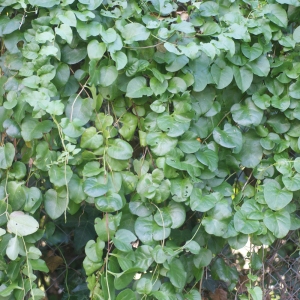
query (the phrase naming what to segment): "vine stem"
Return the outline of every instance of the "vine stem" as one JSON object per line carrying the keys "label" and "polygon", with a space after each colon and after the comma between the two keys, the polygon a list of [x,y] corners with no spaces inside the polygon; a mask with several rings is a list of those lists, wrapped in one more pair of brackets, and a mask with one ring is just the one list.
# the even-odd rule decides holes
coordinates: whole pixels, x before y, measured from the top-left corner
{"label": "vine stem", "polygon": [[72,123],[74,108],[74,106],[77,100],[81,94],[85,89],[85,87],[90,78],[90,75],[82,87],[80,91],[75,98],[72,104],[71,109],[70,120]]}
{"label": "vine stem", "polygon": [[155,206],[159,212],[161,217],[163,230],[163,237],[162,244],[162,248],[164,248],[164,245],[166,236],[165,229],[165,225],[162,213],[158,206],[156,205],[152,202],[150,203]]}
{"label": "vine stem", "polygon": [[23,243],[25,251],[26,256],[26,260],[28,275],[29,282],[30,284],[30,288],[32,295],[32,299],[34,300],[35,298],[33,292],[32,294],[33,287],[29,272],[29,263],[28,254],[29,254],[27,250],[26,244],[24,239],[23,236],[21,236]]}

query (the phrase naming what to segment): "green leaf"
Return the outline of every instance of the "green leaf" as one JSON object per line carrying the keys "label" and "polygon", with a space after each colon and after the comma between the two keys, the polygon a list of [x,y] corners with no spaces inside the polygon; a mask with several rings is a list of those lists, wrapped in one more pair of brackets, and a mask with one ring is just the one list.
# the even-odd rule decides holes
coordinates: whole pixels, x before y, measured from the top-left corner
{"label": "green leaf", "polygon": [[112,59],[116,62],[116,66],[117,70],[120,70],[124,68],[127,64],[128,60],[126,54],[121,51],[116,51],[115,53],[111,53],[111,55]]}
{"label": "green leaf", "polygon": [[293,197],[293,193],[289,191],[282,189],[279,183],[274,180],[269,180],[264,186],[264,197],[267,204],[272,210],[279,210],[283,208],[290,203]]}
{"label": "green leaf", "polygon": [[297,80],[297,81],[289,86],[289,95],[294,98],[296,99],[300,99],[300,80]]}
{"label": "green leaf", "polygon": [[7,169],[10,167],[11,167],[15,154],[15,149],[12,143],[5,143],[3,147],[2,145],[0,148],[0,169]]}
{"label": "green leaf", "polygon": [[46,212],[52,219],[56,219],[60,217],[66,210],[68,205],[69,199],[68,200],[66,189],[62,188],[58,190],[57,191],[52,189],[47,190],[45,194],[44,203]]}
{"label": "green leaf", "polygon": [[82,135],[80,145],[80,147],[89,149],[94,150],[98,149],[103,143],[103,136],[97,133],[96,128],[94,127],[90,127],[86,129]]}
{"label": "green leaf", "polygon": [[10,239],[6,249],[6,254],[10,260],[15,261],[18,256],[20,249],[19,241],[17,236],[14,237]]}
{"label": "green leaf", "polygon": [[201,268],[205,267],[209,265],[212,259],[212,253],[209,249],[201,248],[199,253],[193,258],[193,262],[196,268]]}
{"label": "green leaf", "polygon": [[267,77],[270,71],[270,64],[267,58],[263,55],[258,58],[252,61],[248,64],[252,70],[253,73],[258,76],[263,77]]}
{"label": "green leaf", "polygon": [[91,60],[95,59],[96,60],[100,60],[103,56],[106,51],[106,46],[104,42],[100,43],[96,40],[91,40],[87,46],[87,52],[88,56],[90,59]]}
{"label": "green leaf", "polygon": [[163,82],[154,77],[153,76],[150,80],[150,86],[152,90],[155,95],[160,95],[164,93],[167,89],[168,88],[168,84],[167,80],[163,80]]}
{"label": "green leaf", "polygon": [[9,216],[9,222],[8,220],[7,226],[8,230],[19,236],[26,236],[31,234],[35,232],[39,229],[39,223],[31,216],[25,214],[21,211],[13,211]]}
{"label": "green leaf", "polygon": [[242,92],[244,92],[250,87],[253,80],[253,74],[251,70],[248,67],[244,66],[243,67],[233,66],[233,71],[235,80],[238,87]]}
{"label": "green leaf", "polygon": [[274,212],[270,210],[267,210],[264,215],[264,217],[263,221],[266,226],[277,238],[281,239],[285,237],[288,233],[290,229],[291,224],[290,219],[290,214],[286,211],[278,211]]}
{"label": "green leaf", "polygon": [[[182,136],[188,129],[190,125],[190,122],[182,122],[184,121],[178,119],[175,114],[170,115],[164,114],[157,118],[157,124],[160,129],[166,132],[167,135],[171,137],[175,137]],[[152,104],[151,107],[152,109]]]}
{"label": "green leaf", "polygon": [[212,1],[208,1],[206,2],[200,3],[199,11],[201,16],[207,17],[214,16],[218,15],[219,13],[219,5],[216,3]]}
{"label": "green leaf", "polygon": [[223,236],[226,232],[228,228],[228,226],[227,222],[223,220],[219,220],[215,219],[212,217],[205,217],[202,222],[205,228],[205,230],[208,234],[212,234],[218,236]]}
{"label": "green leaf", "polygon": [[249,126],[253,125],[255,126],[259,125],[262,119],[263,115],[263,110],[259,109],[249,98],[245,100],[245,105],[238,104],[234,104],[231,108],[232,116],[235,122],[236,122],[241,125],[245,126]]}
{"label": "green leaf", "polygon": [[300,173],[299,175],[298,173],[293,176],[286,175],[282,177],[282,181],[284,184],[287,190],[291,191],[295,191],[300,190]]}
{"label": "green leaf", "polygon": [[204,148],[195,153],[197,159],[203,164],[207,166],[208,166],[209,170],[214,171],[217,169],[218,165],[218,161],[219,159],[217,153],[207,148]]}
{"label": "green leaf", "polygon": [[133,138],[138,122],[138,117],[128,112],[121,116],[120,122],[122,123],[122,127],[123,128],[119,129],[119,133],[123,136],[123,138],[129,141]]}
{"label": "green leaf", "polygon": [[88,196],[93,197],[98,197],[103,195],[106,194],[109,189],[109,187],[107,183],[103,183],[96,179],[97,178],[91,177],[93,178],[87,178],[84,182],[83,187],[84,191]]}
{"label": "green leaf", "polygon": [[134,78],[128,83],[126,97],[135,98],[140,98],[143,96],[151,96],[153,92],[151,89],[152,88],[147,87],[147,83],[145,78],[141,76]]}
{"label": "green leaf", "polygon": [[252,45],[251,45],[247,43],[243,43],[241,47],[241,50],[244,55],[250,60],[248,61],[252,61],[260,57],[263,52],[263,48],[259,43],[255,43]]}
{"label": "green leaf", "polygon": [[60,167],[56,165],[52,165],[49,171],[49,176],[50,180],[55,186],[60,187],[64,186],[68,184],[73,174],[73,173],[69,165],[65,165],[61,166]]}
{"label": "green leaf", "polygon": [[122,291],[117,295],[116,300],[136,300],[136,296],[134,292],[133,291],[129,289],[126,289]]}
{"label": "green leaf", "polygon": [[300,26],[299,26],[296,28],[295,29],[293,33],[293,38],[296,43],[299,43],[300,41]]}
{"label": "green leaf", "polygon": [[126,229],[121,229],[119,230],[118,230],[112,240],[116,248],[124,252],[128,252],[132,250],[132,246],[131,243],[137,240],[137,237],[130,231]]}
{"label": "green leaf", "polygon": [[39,139],[42,138],[43,134],[48,132],[51,130],[52,126],[52,122],[48,120],[40,122],[35,119],[32,119],[28,118],[22,123],[21,128],[21,134],[25,141],[31,141],[35,139]]}
{"label": "green leaf", "polygon": [[263,150],[261,145],[260,143],[260,139],[254,131],[251,130],[249,131],[243,135],[243,143],[241,151],[236,155],[234,156],[241,161],[242,165],[249,168],[253,168],[257,166],[260,162],[262,158],[263,154]]}
{"label": "green leaf", "polygon": [[87,49],[85,45],[81,45],[75,48],[74,49],[67,45],[61,49],[61,53],[62,57],[61,58],[62,62],[69,64],[75,64],[81,61],[86,57],[87,53]]}
{"label": "green leaf", "polygon": [[158,132],[152,132],[148,134],[146,138],[147,144],[151,146],[151,150],[155,155],[159,156],[163,156],[175,148],[177,143],[177,139],[169,137],[166,133]]}
{"label": "green leaf", "polygon": [[251,295],[253,300],[259,300],[263,299],[263,293],[261,288],[257,286],[256,287],[248,289],[249,294]]}
{"label": "green leaf", "polygon": [[178,77],[173,77],[168,83],[168,90],[170,93],[177,94],[180,92],[182,92],[182,93],[186,91],[187,87],[186,83],[182,78]]}
{"label": "green leaf", "polygon": [[192,210],[195,211],[205,212],[208,211],[214,207],[218,201],[220,201],[222,196],[218,193],[214,193],[203,196],[201,190],[197,188],[194,188],[190,197],[190,205]]}
{"label": "green leaf", "polygon": [[184,178],[186,179],[175,179],[171,180],[171,193],[173,197],[171,198],[176,202],[182,202],[186,201],[189,196],[191,195],[193,188],[193,186],[189,178]]}
{"label": "green leaf", "polygon": [[218,65],[214,64],[213,64],[211,68],[211,73],[212,77],[215,82],[217,86],[215,87],[218,89],[223,89],[229,85],[233,79],[233,70],[231,67],[227,66],[225,66],[222,70]]}
{"label": "green leaf", "polygon": [[199,141],[197,139],[197,135],[194,133],[190,131],[186,131],[181,137],[178,142],[178,145],[180,149],[181,150],[185,153],[194,153],[198,151],[200,149],[201,145]]}
{"label": "green leaf", "polygon": [[116,80],[118,76],[118,72],[115,66],[105,66],[100,69],[100,78],[99,82],[100,86],[105,87],[111,86]]}
{"label": "green leaf", "polygon": [[211,268],[212,276],[215,279],[219,279],[229,284],[232,282],[234,282],[234,286],[238,280],[238,273],[235,267],[232,267],[232,268],[227,265],[222,258],[217,258],[217,259],[214,263]]}
{"label": "green leaf", "polygon": [[65,111],[66,116],[69,118],[70,122],[72,122],[77,121],[73,124],[77,126],[82,126],[86,124],[90,119],[91,116],[93,112],[93,108],[94,103],[93,99],[89,98],[83,99],[80,96],[76,95],[72,95],[68,100],[68,102]]}
{"label": "green leaf", "polygon": [[139,294],[141,294],[146,295],[151,293],[153,286],[151,280],[146,278],[142,278],[140,279],[139,279],[136,285],[136,289]]}
{"label": "green leaf", "polygon": [[265,6],[264,5],[264,10],[265,14],[272,22],[281,27],[287,27],[288,20],[286,11],[283,8],[283,7],[278,4],[269,4]]}
{"label": "green leaf", "polygon": [[120,213],[116,215],[106,214],[106,216],[102,219],[101,219],[97,217],[94,222],[95,230],[100,240],[104,241],[105,242],[112,238],[113,237],[120,223],[122,215],[122,213]]}
{"label": "green leaf", "polygon": [[237,127],[233,126],[228,123],[227,122],[224,126],[224,130],[223,131],[218,127],[215,128],[213,132],[213,136],[215,141],[220,145],[226,148],[232,148],[234,153],[238,153],[240,152],[243,141],[242,135],[240,131]]}
{"label": "green leaf", "polygon": [[42,7],[50,8],[54,6],[59,4],[61,2],[58,0],[29,0],[29,4],[33,6]]}
{"label": "green leaf", "polygon": [[255,220],[252,220],[248,218],[248,214],[245,212],[241,210],[239,210],[235,213],[234,218],[234,227],[237,232],[240,232],[246,234],[251,234],[256,232],[260,229],[260,225],[259,221]]}
{"label": "green leaf", "polygon": [[139,23],[130,23],[126,25],[125,25],[122,31],[122,36],[125,40],[124,42],[128,44],[130,44],[136,41],[140,41],[147,40],[150,34],[150,31],[147,30],[146,27]]}
{"label": "green leaf", "polygon": [[179,259],[173,259],[171,263],[169,265],[169,271],[167,274],[172,284],[177,288],[181,290],[184,288],[187,278],[187,273],[182,263]]}
{"label": "green leaf", "polygon": [[116,139],[111,141],[108,149],[107,150],[107,154],[111,157],[118,160],[126,160],[132,157],[133,150],[130,144],[123,140],[119,139]]}
{"label": "green leaf", "polygon": [[95,198],[95,204],[97,209],[104,212],[114,212],[119,210],[123,207],[125,203],[123,202],[122,197],[118,194],[114,192],[110,191],[108,191],[105,196],[103,196]]}
{"label": "green leaf", "polygon": [[71,44],[73,39],[73,34],[72,30],[70,26],[66,24],[61,24],[60,27],[56,27],[55,30],[56,34],[57,34],[69,44]]}

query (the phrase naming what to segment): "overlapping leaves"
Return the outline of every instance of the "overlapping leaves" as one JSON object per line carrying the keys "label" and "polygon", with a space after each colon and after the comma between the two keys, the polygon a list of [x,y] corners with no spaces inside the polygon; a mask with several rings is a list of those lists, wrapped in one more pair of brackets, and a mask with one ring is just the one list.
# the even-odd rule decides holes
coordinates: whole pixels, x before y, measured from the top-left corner
{"label": "overlapping leaves", "polygon": [[[37,299],[39,294],[32,269],[46,272],[39,250],[26,251],[42,238],[42,232],[50,223],[44,223],[44,213],[54,221],[65,215],[67,224],[70,216],[85,212],[85,206],[94,208],[94,231],[86,242],[84,266],[90,291],[94,298],[137,299],[136,294],[161,299],[179,297],[193,299],[201,297],[195,289],[188,291],[185,286],[195,286],[203,274],[195,270],[208,266],[217,251],[209,240],[221,236],[234,248],[242,247],[250,234],[257,244],[265,244],[285,236],[290,229],[299,227],[294,213],[298,208],[294,198],[300,187],[299,146],[300,93],[298,56],[299,50],[299,25],[293,16],[293,8],[299,6],[298,1],[270,1],[258,5],[258,1],[196,1],[189,3],[185,1],[113,1],[57,0],[24,2],[7,0],[1,3],[0,34],[2,44],[0,90],[0,128],[3,133],[0,148],[0,218],[3,252],[11,261],[24,264],[22,274],[10,279],[10,288],[0,280],[0,296],[25,297],[18,283],[31,279],[31,296]],[[223,280],[233,289],[237,280],[236,272],[218,257],[211,269],[213,278]],[[135,274],[140,272],[143,276],[132,285]],[[190,235],[201,229],[203,238]],[[22,259],[30,254],[30,263]]]}

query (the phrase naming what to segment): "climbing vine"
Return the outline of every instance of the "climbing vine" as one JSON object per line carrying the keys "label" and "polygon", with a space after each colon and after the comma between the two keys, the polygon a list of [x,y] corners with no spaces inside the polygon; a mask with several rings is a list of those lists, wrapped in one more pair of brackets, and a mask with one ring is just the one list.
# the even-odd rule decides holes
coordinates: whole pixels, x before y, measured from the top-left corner
{"label": "climbing vine", "polygon": [[[200,299],[205,269],[214,280],[223,280],[232,291],[240,278],[237,270],[218,254],[226,244],[235,249],[241,248],[249,241],[255,246],[268,245],[285,236],[290,230],[300,228],[300,222],[295,213],[299,209],[300,167],[300,43],[300,0],[228,0],[216,1],[158,0],[145,1],[129,0],[0,0],[1,73],[0,82],[0,226],[0,299],[42,299],[45,295],[39,274],[47,274],[52,267],[44,251],[47,244],[58,248],[63,243],[72,243],[75,253],[85,252],[83,262],[89,297],[93,299]],[[263,290],[255,276],[249,274],[248,294],[239,299],[262,299]],[[252,267],[260,266],[264,257],[254,252],[251,258]],[[57,224],[67,232],[75,231],[68,241],[62,240]],[[68,288],[66,271],[64,300],[77,293]]]}

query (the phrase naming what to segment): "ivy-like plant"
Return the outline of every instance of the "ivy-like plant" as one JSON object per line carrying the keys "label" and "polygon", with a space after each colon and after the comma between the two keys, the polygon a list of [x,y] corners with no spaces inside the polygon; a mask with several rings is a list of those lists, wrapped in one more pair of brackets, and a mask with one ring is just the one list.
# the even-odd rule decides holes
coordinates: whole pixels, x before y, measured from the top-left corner
{"label": "ivy-like plant", "polygon": [[[48,267],[42,254],[43,244],[57,245],[59,240],[55,225],[59,222],[69,232],[75,229],[75,251],[85,248],[84,268],[91,299],[159,299],[200,299],[204,268],[208,266],[212,278],[225,281],[229,290],[233,290],[238,280],[238,271],[218,254],[226,244],[235,249],[243,247],[249,239],[253,245],[269,245],[300,225],[295,213],[299,209],[300,169],[300,79],[300,17],[300,2],[296,0],[217,0],[213,1],[159,0],[144,1],[130,0],[1,0],[0,19],[1,54],[0,61],[0,130],[2,134],[0,152],[0,299],[42,299],[44,294],[37,279],[37,271],[48,273]],[[262,289],[254,284],[247,289],[253,299],[262,299]]]}

